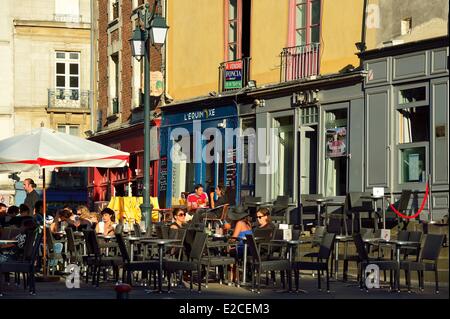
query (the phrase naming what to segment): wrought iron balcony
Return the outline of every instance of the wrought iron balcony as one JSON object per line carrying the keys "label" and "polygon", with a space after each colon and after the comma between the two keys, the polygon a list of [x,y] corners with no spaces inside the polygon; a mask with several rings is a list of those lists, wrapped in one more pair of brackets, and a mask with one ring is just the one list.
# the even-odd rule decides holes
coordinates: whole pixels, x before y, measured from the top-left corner
{"label": "wrought iron balcony", "polygon": [[250,78],[250,57],[245,57],[238,60],[233,61],[229,61],[221,63],[219,67],[219,92],[236,90],[244,87],[247,85]]}
{"label": "wrought iron balcony", "polygon": [[280,81],[283,82],[294,80],[302,79],[317,75],[319,74],[319,69],[320,43],[312,43],[312,44],[293,47],[284,48],[281,54],[281,72]]}
{"label": "wrought iron balcony", "polygon": [[66,108],[85,109],[89,109],[89,96],[90,92],[89,90],[69,89],[48,89],[48,108]]}

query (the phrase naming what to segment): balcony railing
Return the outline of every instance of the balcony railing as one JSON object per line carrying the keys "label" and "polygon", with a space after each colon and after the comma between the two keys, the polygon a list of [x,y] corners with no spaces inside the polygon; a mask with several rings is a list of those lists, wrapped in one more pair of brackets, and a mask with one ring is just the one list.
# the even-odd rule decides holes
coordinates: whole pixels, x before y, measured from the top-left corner
{"label": "balcony railing", "polygon": [[70,108],[85,109],[89,109],[89,96],[90,92],[89,90],[69,89],[48,89],[48,108]]}
{"label": "balcony railing", "polygon": [[320,43],[312,43],[312,44],[293,47],[284,48],[281,54],[281,75],[280,82],[302,79],[317,75],[319,74],[319,65]]}
{"label": "balcony railing", "polygon": [[236,90],[242,88],[246,86],[250,78],[250,57],[245,57],[238,60],[233,61],[229,61],[221,63],[219,67],[219,92]]}

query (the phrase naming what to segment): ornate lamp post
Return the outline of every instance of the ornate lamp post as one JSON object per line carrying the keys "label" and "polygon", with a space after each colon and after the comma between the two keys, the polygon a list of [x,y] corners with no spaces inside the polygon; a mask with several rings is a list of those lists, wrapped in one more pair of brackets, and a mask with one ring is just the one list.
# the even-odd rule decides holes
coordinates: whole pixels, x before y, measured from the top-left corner
{"label": "ornate lamp post", "polygon": [[164,44],[166,37],[168,28],[164,18],[156,13],[156,9],[158,5],[158,0],[155,0],[152,12],[150,14],[148,2],[145,7],[139,14],[139,19],[143,26],[142,28],[137,24],[132,37],[129,41],[131,46],[132,54],[139,62],[144,57],[144,167],[143,172],[144,176],[143,199],[143,203],[141,209],[145,222],[147,234],[151,234],[152,230],[152,219],[149,190],[150,182],[149,178],[150,168],[150,79],[150,48],[149,44]]}

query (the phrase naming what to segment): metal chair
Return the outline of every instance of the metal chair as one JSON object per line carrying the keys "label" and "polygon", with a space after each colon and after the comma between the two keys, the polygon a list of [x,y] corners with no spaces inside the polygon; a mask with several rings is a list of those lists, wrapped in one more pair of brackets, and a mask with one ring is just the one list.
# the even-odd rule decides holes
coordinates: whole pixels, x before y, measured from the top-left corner
{"label": "metal chair", "polygon": [[317,254],[317,261],[315,262],[297,261],[293,263],[292,267],[294,271],[295,278],[296,284],[296,290],[298,290],[299,282],[299,270],[317,270],[318,282],[318,289],[321,290],[321,271],[326,271],[327,287],[327,292],[330,292],[329,285],[329,268],[328,266],[330,257],[333,250],[334,242],[336,234],[332,233],[328,233],[324,235],[321,245]]}
{"label": "metal chair", "polygon": [[116,240],[122,257],[123,263],[123,271],[122,273],[123,279],[121,279],[131,285],[132,283],[132,276],[133,272],[138,271],[143,272],[143,277],[146,277],[146,272],[150,271],[154,272],[158,271],[159,267],[159,261],[157,260],[135,261],[131,261],[130,257],[128,253],[128,250],[125,244],[122,234],[116,234]]}
{"label": "metal chair", "polygon": [[[353,238],[359,258],[359,273],[358,278],[359,276],[360,289],[363,289],[363,285],[365,286],[365,283],[363,284],[363,280],[366,276],[363,276],[366,268],[369,264],[373,264],[377,266],[381,270],[390,270],[390,286],[393,290],[393,278],[398,278],[397,274],[398,268],[397,262],[393,260],[383,260],[371,258],[368,254],[361,234],[357,233],[353,235]],[[396,286],[399,287],[399,282],[395,282]],[[392,272],[396,272],[393,277]],[[367,286],[366,289],[367,292]]]}
{"label": "metal chair", "polygon": [[288,289],[290,292],[292,288],[291,277],[291,265],[288,259],[282,258],[275,260],[262,260],[259,253],[259,249],[257,247],[254,236],[253,234],[248,234],[246,235],[249,251],[252,257],[251,267],[252,279],[252,291],[256,290],[255,289],[255,281],[257,282],[256,291],[258,293],[260,293],[260,276],[262,272],[273,271],[280,271],[281,279],[284,290],[286,288],[285,281],[285,272],[287,272],[288,285]]}
{"label": "metal chair", "polygon": [[4,278],[3,274],[12,272],[15,273],[26,273],[29,279],[25,281],[25,285],[28,281],[30,294],[35,294],[35,273],[36,269],[35,266],[35,262],[37,258],[40,245],[42,238],[42,231],[38,228],[33,231],[28,232],[25,240],[24,251],[23,259],[15,261],[9,261],[4,263],[0,263],[0,296],[3,296],[2,291],[3,282]]}
{"label": "metal chair", "polygon": [[438,265],[438,261],[440,253],[441,248],[444,241],[444,235],[439,234],[427,234],[426,236],[424,245],[420,256],[419,261],[401,261],[400,265],[400,269],[405,270],[406,282],[407,282],[408,290],[410,293],[411,279],[410,271],[418,271],[419,279],[419,288],[424,291],[424,271],[433,271],[435,275],[435,291],[437,295],[439,292]]}

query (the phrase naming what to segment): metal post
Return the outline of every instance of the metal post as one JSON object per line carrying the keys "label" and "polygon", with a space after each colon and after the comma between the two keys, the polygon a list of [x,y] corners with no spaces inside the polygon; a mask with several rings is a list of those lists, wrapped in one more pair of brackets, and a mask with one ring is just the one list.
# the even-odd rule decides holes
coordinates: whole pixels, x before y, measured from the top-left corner
{"label": "metal post", "polygon": [[149,176],[150,168],[150,96],[150,61],[149,34],[150,30],[148,21],[148,10],[149,6],[146,2],[144,20],[145,28],[145,46],[144,69],[144,166],[143,179],[144,183],[143,188],[143,203],[141,206],[141,210],[144,217],[147,231],[147,234],[152,235],[152,223],[149,191],[150,180]]}

